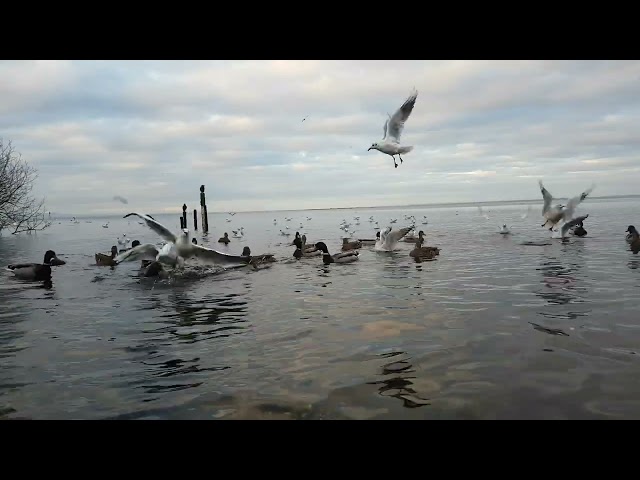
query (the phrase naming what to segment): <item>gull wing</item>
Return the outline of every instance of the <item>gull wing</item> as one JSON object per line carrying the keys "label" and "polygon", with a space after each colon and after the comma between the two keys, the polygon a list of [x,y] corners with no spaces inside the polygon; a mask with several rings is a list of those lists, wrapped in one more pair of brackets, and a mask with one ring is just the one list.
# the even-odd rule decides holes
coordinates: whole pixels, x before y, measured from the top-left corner
{"label": "gull wing", "polygon": [[393,115],[388,122],[386,134],[384,140],[396,143],[400,143],[400,139],[405,123],[412,112],[417,98],[418,93],[415,89],[403,104]]}
{"label": "gull wing", "polygon": [[589,215],[589,214],[570,220],[563,225],[561,229],[561,233],[563,238],[566,237],[566,234],[570,228],[578,224],[586,219]]}
{"label": "gull wing", "polygon": [[385,241],[389,244],[393,245],[401,240],[406,234],[413,229],[410,227],[404,227],[398,230],[393,230],[386,235]]}
{"label": "gull wing", "polygon": [[124,216],[123,219],[133,215],[137,216],[145,221],[147,225],[155,232],[163,238],[166,242],[176,243],[177,238],[171,231],[150,216],[133,212]]}
{"label": "gull wing", "polygon": [[124,261],[146,260],[155,261],[159,252],[155,245],[151,244],[142,244],[137,246],[119,254],[113,260],[118,264]]}
{"label": "gull wing", "polygon": [[565,220],[571,220],[573,216],[575,209],[591,192],[595,187],[593,184],[591,187],[583,192],[579,195],[570,199],[567,204],[564,210],[564,216]]}
{"label": "gull wing", "polygon": [[543,185],[541,181],[539,181],[540,189],[543,196],[544,203],[543,205],[542,214],[544,217],[545,213],[549,210],[553,197]]}
{"label": "gull wing", "polygon": [[196,244],[191,244],[185,254],[185,256],[192,256],[209,263],[222,266],[233,266],[250,264],[251,256],[232,255],[221,252]]}

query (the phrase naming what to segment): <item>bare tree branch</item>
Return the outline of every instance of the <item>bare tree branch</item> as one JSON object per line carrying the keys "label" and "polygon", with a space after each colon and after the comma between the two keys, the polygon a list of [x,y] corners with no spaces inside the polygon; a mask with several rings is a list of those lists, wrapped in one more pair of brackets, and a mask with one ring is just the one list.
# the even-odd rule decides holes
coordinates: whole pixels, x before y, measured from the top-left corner
{"label": "bare tree branch", "polygon": [[33,185],[37,177],[37,170],[23,160],[20,154],[16,153],[10,141],[6,145],[0,137],[0,232],[4,229],[11,229],[13,234],[46,229],[50,224],[45,217],[44,199],[38,200],[32,196]]}

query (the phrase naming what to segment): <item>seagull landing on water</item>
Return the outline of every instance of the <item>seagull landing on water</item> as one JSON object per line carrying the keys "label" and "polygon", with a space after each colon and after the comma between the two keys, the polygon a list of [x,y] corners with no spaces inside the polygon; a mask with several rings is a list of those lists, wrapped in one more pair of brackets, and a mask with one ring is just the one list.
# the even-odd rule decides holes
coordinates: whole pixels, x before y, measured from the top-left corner
{"label": "seagull landing on water", "polygon": [[398,166],[395,159],[395,155],[399,156],[401,163],[403,163],[403,159],[401,158],[401,154],[408,153],[413,150],[414,146],[400,146],[400,139],[405,123],[409,117],[414,107],[418,93],[414,88],[414,91],[396,112],[386,120],[383,130],[384,134],[382,142],[373,143],[368,150],[375,149],[381,152],[392,156],[395,168],[399,167]]}
{"label": "seagull landing on water", "polygon": [[554,198],[550,193],[543,185],[541,181],[538,181],[544,202],[542,210],[542,215],[546,222],[540,226],[545,227],[550,224],[549,230],[552,231],[555,226],[562,221],[567,222],[571,221],[576,208],[581,202],[585,200],[595,187],[595,184],[580,194],[568,200],[567,205],[566,206],[561,204],[551,205]]}

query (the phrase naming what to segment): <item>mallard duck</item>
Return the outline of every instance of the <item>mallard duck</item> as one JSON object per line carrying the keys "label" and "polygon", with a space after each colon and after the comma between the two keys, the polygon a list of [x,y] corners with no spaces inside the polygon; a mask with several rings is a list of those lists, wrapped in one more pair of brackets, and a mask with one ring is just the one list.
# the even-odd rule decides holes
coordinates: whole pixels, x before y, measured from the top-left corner
{"label": "mallard duck", "polygon": [[573,233],[575,235],[579,237],[583,237],[587,235],[587,232],[583,225],[583,222],[579,222],[579,224],[574,228]]}
{"label": "mallard duck", "polygon": [[302,235],[301,240],[301,244],[302,242],[301,248],[303,256],[315,256],[323,254],[320,250],[319,251],[315,245],[316,244],[307,245],[307,240],[306,235]]}
{"label": "mallard duck", "polygon": [[94,258],[95,256],[96,265],[105,266],[113,266],[117,265],[114,259],[118,254],[117,246],[111,246],[111,256],[105,254],[99,253],[95,253]]}
{"label": "mallard duck", "polygon": [[248,265],[252,266],[253,268],[257,270],[259,266],[264,264],[276,262],[277,260],[275,259],[273,254],[265,254],[253,256],[251,255],[251,251],[249,247],[245,246],[242,252],[242,256],[250,257]]}
{"label": "mallard duck", "polygon": [[630,248],[633,252],[635,254],[637,254],[640,250],[640,235],[639,233],[633,225],[630,225],[626,231],[627,232],[631,235]]}
{"label": "mallard duck", "polygon": [[225,232],[223,237],[219,238],[218,243],[222,243],[226,244],[230,243],[230,238],[229,240],[228,234],[229,233]]}
{"label": "mallard duck", "polygon": [[[634,236],[634,234],[632,233],[628,233],[625,238],[626,242],[629,244],[631,244],[633,240]],[[629,225],[627,231],[625,232],[629,232],[636,231],[635,227],[633,225]]]}
{"label": "mallard duck", "polygon": [[48,250],[45,254],[43,264],[32,263],[18,264],[10,264],[7,268],[13,272],[16,277],[25,280],[33,280],[37,281],[50,279],[52,270],[51,271],[51,266],[62,265],[66,264],[66,262],[58,258],[56,254],[53,250]]}
{"label": "mallard duck", "polygon": [[414,258],[417,258],[422,260],[427,259],[432,259],[439,254],[440,250],[438,247],[422,246],[423,240],[422,238],[419,238],[415,245],[415,248],[411,251],[409,255]]}
{"label": "mallard duck", "polygon": [[349,250],[351,251],[337,253],[333,255],[329,254],[327,246],[324,242],[317,242],[315,245],[317,249],[323,252],[323,263],[326,265],[333,263],[350,263],[359,260],[359,252],[356,250]]}
{"label": "mallard duck", "polygon": [[375,245],[378,240],[379,240],[380,236],[380,231],[376,232],[376,239],[359,239],[362,245]]}
{"label": "mallard duck", "polygon": [[342,250],[345,251],[354,250],[358,249],[362,247],[362,243],[358,240],[350,242],[348,238],[343,238]]}
{"label": "mallard duck", "polygon": [[144,277],[158,277],[164,279],[169,277],[169,273],[165,270],[162,264],[158,261],[142,260],[140,269],[139,274]]}

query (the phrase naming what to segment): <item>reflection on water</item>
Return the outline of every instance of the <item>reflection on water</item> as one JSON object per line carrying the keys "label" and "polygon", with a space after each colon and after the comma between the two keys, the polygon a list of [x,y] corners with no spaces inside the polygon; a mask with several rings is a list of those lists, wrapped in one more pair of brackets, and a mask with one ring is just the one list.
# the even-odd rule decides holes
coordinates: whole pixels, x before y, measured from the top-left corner
{"label": "reflection on water", "polygon": [[[402,400],[404,408],[418,408],[429,404],[427,399],[420,397],[412,387],[415,376],[409,376],[416,371],[413,366],[409,361],[409,357],[404,359],[394,359],[393,361],[382,366],[381,376],[386,377],[382,380],[367,383],[371,385],[380,385],[379,390],[380,395],[384,396],[393,397]],[[404,355],[404,352],[390,352],[379,355],[386,358],[391,358]]]}
{"label": "reflection on water", "polygon": [[570,261],[563,261],[557,258],[545,258],[538,269],[542,274],[542,282],[544,287],[537,291],[536,295],[546,300],[548,308],[537,313],[548,319],[567,319],[572,320],[589,315],[591,311],[590,309],[578,309],[578,305],[584,303],[584,298],[588,296],[588,290],[580,285],[582,274],[582,266],[575,257]]}
{"label": "reflection on water", "polygon": [[[590,229],[587,238],[550,239],[547,231],[520,221],[521,206],[496,207],[504,222],[520,226],[510,237],[498,236],[490,225],[478,224],[476,207],[460,208],[457,217],[450,208],[318,211],[305,225],[306,237],[325,241],[330,251],[339,251],[343,236],[337,227],[343,218],[373,215],[381,225],[404,214],[429,215],[430,223],[422,228],[444,248],[436,261],[416,262],[410,255],[412,243],[400,243],[398,251],[382,253],[363,246],[358,263],[323,265],[321,256],[294,260],[289,242],[283,242],[272,218],[286,215],[303,222],[307,213],[238,213],[229,226],[224,215],[210,214],[212,242],[223,234],[217,228],[245,227],[246,236],[220,248],[237,255],[248,245],[252,251],[273,253],[278,261],[265,270],[192,267],[170,280],[139,278],[137,261],[111,268],[95,266],[94,252],[107,251],[114,242],[95,218],[91,224],[57,225],[38,235],[0,238],[0,266],[19,261],[40,261],[45,250],[54,248],[69,263],[54,270],[51,283],[22,283],[0,267],[0,418],[482,418],[637,418],[640,414],[640,388],[635,387],[639,373],[640,329],[637,324],[637,307],[640,296],[639,258],[622,245],[618,226],[637,210],[637,203],[590,202]],[[110,226],[133,240],[155,243],[159,240],[146,226],[112,217]],[[370,222],[362,222],[355,236],[374,237]],[[459,241],[467,238],[468,225],[474,224],[473,242]],[[174,215],[158,219],[173,227]]]}

